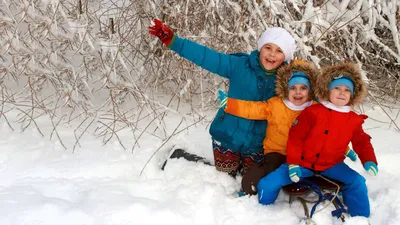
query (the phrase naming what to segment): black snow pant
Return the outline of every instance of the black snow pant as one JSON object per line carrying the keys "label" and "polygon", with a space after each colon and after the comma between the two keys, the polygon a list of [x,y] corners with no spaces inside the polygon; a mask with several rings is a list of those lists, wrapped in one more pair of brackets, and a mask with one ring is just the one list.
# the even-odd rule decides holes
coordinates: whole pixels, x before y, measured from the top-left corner
{"label": "black snow pant", "polygon": [[242,191],[248,194],[255,195],[257,194],[257,187],[258,183],[261,179],[262,178],[272,172],[278,168],[284,163],[286,162],[286,155],[283,155],[279,153],[273,152],[264,155],[264,160],[260,163],[256,163],[251,166],[246,173],[244,173],[242,181]]}

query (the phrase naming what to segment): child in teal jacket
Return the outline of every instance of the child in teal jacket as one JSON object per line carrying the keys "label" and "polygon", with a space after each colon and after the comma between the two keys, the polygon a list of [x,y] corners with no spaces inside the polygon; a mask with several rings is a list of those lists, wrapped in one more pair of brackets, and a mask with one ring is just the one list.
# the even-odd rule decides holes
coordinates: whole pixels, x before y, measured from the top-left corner
{"label": "child in teal jacket", "polygon": [[[219,52],[189,40],[178,37],[170,28],[157,19],[154,19],[154,25],[149,27],[149,33],[159,38],[163,43],[182,57],[209,71],[225,78],[229,79],[230,85],[228,95],[233,98],[251,101],[266,101],[275,95],[275,73],[276,69],[286,62],[287,63],[291,61],[296,47],[295,40],[285,29],[277,27],[268,29],[263,34],[258,41],[258,49],[249,54],[243,53],[227,54]],[[217,169],[228,173],[233,176],[242,168],[244,173],[253,163],[257,163],[263,161],[263,140],[266,134],[267,121],[253,120],[249,120],[225,113],[223,109],[219,110],[211,125],[210,130],[214,154],[214,162]]]}

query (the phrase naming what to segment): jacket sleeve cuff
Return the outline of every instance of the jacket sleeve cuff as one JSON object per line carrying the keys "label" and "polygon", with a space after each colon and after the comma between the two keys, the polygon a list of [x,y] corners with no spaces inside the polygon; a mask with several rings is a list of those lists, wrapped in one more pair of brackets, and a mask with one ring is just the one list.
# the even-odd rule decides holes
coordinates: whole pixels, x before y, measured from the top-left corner
{"label": "jacket sleeve cuff", "polygon": [[178,36],[174,34],[174,35],[171,41],[167,47],[171,49],[177,37]]}

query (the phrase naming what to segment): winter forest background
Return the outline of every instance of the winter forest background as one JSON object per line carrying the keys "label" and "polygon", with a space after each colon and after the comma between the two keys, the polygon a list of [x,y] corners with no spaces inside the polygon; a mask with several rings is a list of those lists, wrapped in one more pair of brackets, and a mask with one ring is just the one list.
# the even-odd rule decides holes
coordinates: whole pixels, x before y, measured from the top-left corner
{"label": "winter forest background", "polygon": [[[148,34],[147,28],[154,17],[166,22],[179,36],[188,38],[222,52],[231,53],[240,51],[249,52],[256,48],[257,37],[269,27],[278,26],[286,28],[295,37],[298,47],[295,57],[310,60],[319,66],[351,60],[358,63],[369,82],[369,91],[367,100],[383,110],[398,130],[399,126],[387,111],[400,111],[393,106],[398,102],[400,79],[400,43],[399,38],[400,18],[399,1],[343,0],[286,1],[264,0],[202,0],[196,1],[144,0],[2,0],[0,4],[0,120],[5,121],[12,130],[23,130],[34,127],[44,137],[59,141],[64,148],[76,150],[80,145],[80,139],[86,135],[93,135],[102,139],[104,144],[116,140],[123,149],[134,150],[143,134],[148,134],[161,141],[160,147],[176,134],[200,122],[204,124],[204,111],[217,108],[217,88],[227,90],[228,81],[197,67],[168,50],[155,38]],[[67,142],[57,129],[61,124],[71,126],[74,131],[74,140]],[[165,119],[170,114],[181,116],[181,121],[173,126],[173,133],[167,133]],[[45,131],[36,123],[38,119],[51,120],[52,129]],[[121,140],[120,135],[130,135],[133,141],[125,142]],[[184,102],[190,104],[190,110],[184,110],[179,106]]]}
{"label": "winter forest background", "polygon": [[[400,117],[399,91],[400,85],[400,0],[290,0],[284,1],[266,0],[0,0],[0,225],[135,225],[139,224],[208,225],[256,225],[260,224],[303,225],[313,222],[319,225],[400,225],[400,192],[398,166],[400,160],[399,135]],[[217,89],[227,90],[228,81],[206,71],[179,57],[162,45],[158,39],[148,34],[147,28],[154,17],[164,21],[179,35],[226,53],[249,52],[256,48],[257,39],[268,27],[283,26],[295,37],[298,47],[295,57],[309,60],[320,66],[351,60],[358,63],[369,86],[369,91],[364,103],[353,110],[370,116],[363,127],[371,136],[379,164],[379,174],[375,177],[368,176],[359,161],[355,162],[346,159],[346,163],[367,178],[372,215],[368,220],[360,217],[347,218],[345,223],[331,216],[332,205],[322,204],[312,221],[306,220],[300,202],[288,205],[288,196],[282,193],[274,205],[264,206],[259,204],[256,196],[237,197],[241,176],[234,178],[207,165],[174,159],[169,161],[164,172],[160,168],[172,149],[183,148],[212,161],[211,141],[207,130],[218,108]]]}

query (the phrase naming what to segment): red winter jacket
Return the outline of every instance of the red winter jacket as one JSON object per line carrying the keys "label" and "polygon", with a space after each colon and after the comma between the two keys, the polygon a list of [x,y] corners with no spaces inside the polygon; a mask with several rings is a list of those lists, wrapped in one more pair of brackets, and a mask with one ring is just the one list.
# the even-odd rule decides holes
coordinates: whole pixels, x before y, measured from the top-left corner
{"label": "red winter jacket", "polygon": [[377,164],[375,153],[370,141],[370,136],[363,131],[362,125],[367,117],[366,115],[359,115],[352,111],[346,112],[341,112],[330,109],[321,104],[315,104],[304,109],[292,126],[290,130],[287,146],[287,164],[296,164],[309,169],[317,171],[323,171],[339,163],[344,161],[347,147],[351,141],[354,150],[358,155],[363,165],[366,161],[371,161]]}

